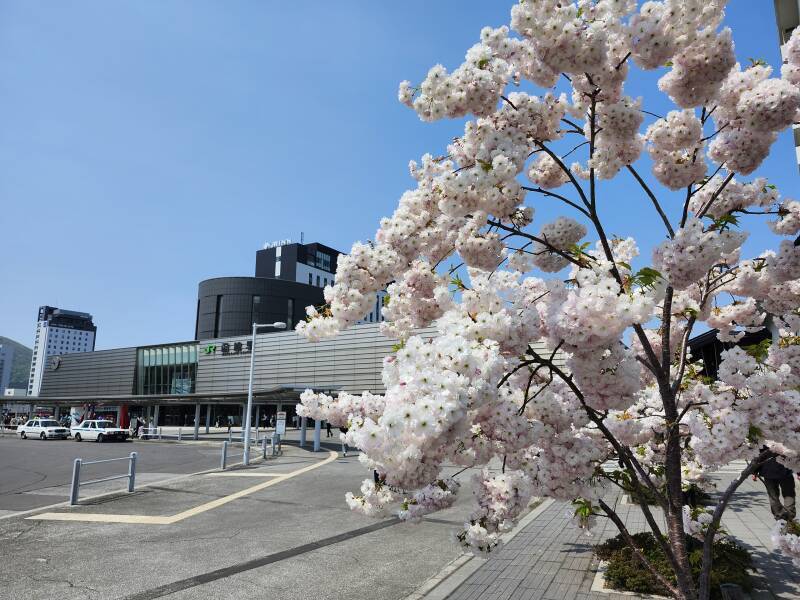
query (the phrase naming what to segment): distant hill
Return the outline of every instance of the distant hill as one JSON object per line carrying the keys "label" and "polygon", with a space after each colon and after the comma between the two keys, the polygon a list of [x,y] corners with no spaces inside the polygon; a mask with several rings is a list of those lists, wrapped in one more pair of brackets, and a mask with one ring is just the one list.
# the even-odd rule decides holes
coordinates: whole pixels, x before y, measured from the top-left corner
{"label": "distant hill", "polygon": [[29,379],[32,356],[32,349],[25,346],[9,338],[0,336],[0,345],[14,348],[14,357],[12,363],[11,377],[9,386],[12,388],[18,388],[27,389]]}

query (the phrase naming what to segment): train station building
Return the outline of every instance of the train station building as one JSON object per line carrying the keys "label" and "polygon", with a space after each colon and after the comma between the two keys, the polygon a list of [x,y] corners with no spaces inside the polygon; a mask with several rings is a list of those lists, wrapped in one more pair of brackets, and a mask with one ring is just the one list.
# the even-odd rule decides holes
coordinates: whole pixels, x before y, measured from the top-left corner
{"label": "train station building", "polygon": [[[254,422],[260,422],[279,411],[285,411],[290,422],[300,395],[306,388],[329,392],[384,392],[381,375],[383,359],[392,352],[394,341],[381,335],[378,322],[352,326],[334,339],[311,343],[293,331],[259,334],[253,348],[251,336],[235,336],[140,347],[122,348],[52,357],[45,371],[39,396],[25,399],[40,408],[53,408],[56,415],[68,412],[80,418],[87,414],[112,416],[122,427],[138,415],[156,426],[203,426],[232,422],[240,426],[247,398],[251,356],[255,351],[253,374]],[[433,337],[436,333],[432,329],[421,331],[422,335]]]}

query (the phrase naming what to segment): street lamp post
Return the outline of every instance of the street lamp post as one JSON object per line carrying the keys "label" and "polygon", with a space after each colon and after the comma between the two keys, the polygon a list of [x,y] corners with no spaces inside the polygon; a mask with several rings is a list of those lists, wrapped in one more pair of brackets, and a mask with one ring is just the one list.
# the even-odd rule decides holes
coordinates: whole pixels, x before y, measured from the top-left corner
{"label": "street lamp post", "polygon": [[249,445],[250,441],[251,419],[253,396],[254,363],[256,348],[256,336],[258,328],[271,327],[277,329],[286,329],[286,323],[282,322],[275,322],[271,324],[263,324],[253,323],[249,378],[248,387],[248,396],[245,423],[244,439],[243,462],[245,466],[249,465],[250,451]]}

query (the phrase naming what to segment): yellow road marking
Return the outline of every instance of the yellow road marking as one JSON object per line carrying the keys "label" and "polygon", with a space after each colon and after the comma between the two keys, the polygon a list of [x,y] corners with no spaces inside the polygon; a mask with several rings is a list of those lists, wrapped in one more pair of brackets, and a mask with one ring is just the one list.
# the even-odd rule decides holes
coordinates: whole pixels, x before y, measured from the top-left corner
{"label": "yellow road marking", "polygon": [[208,474],[208,476],[212,476],[219,477],[223,476],[226,477],[276,477],[288,475],[284,473],[275,473],[253,472],[213,472]]}
{"label": "yellow road marking", "polygon": [[245,489],[176,514],[171,516],[155,516],[93,513],[55,513],[51,512],[27,517],[28,520],[54,520],[111,523],[125,523],[167,525],[175,523],[208,511],[276,484],[330,463],[338,458],[338,453],[334,451],[329,451],[329,457],[323,460],[286,474],[277,474],[274,478]]}
{"label": "yellow road marking", "polygon": [[168,516],[127,515],[121,514],[85,513],[60,513],[48,512],[26,518],[35,520],[92,522],[105,523],[127,523],[164,525],[172,523],[172,517]]}

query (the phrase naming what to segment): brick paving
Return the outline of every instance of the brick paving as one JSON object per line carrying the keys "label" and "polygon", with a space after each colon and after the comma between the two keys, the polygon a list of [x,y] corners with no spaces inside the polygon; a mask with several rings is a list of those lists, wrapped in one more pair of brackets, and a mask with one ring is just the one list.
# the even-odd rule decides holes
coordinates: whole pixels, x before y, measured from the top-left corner
{"label": "brick paving", "polygon": [[[554,502],[546,508],[503,547],[482,562],[481,566],[446,598],[451,600],[632,600],[641,596],[590,591],[598,564],[592,553],[594,545],[619,533],[611,520],[600,518],[591,538],[572,525],[568,516],[571,505],[565,502]],[[800,571],[790,561],[771,551],[770,531],[774,522],[770,513],[766,493],[761,482],[747,481],[740,489],[722,521],[726,530],[753,553],[759,577],[756,588],[765,588],[753,593],[753,599],[800,599]],[[616,497],[617,510],[631,532],[648,530],[643,515],[638,506],[624,504]],[[731,465],[715,476],[722,488],[741,465]],[[662,525],[664,517],[654,510]]]}

